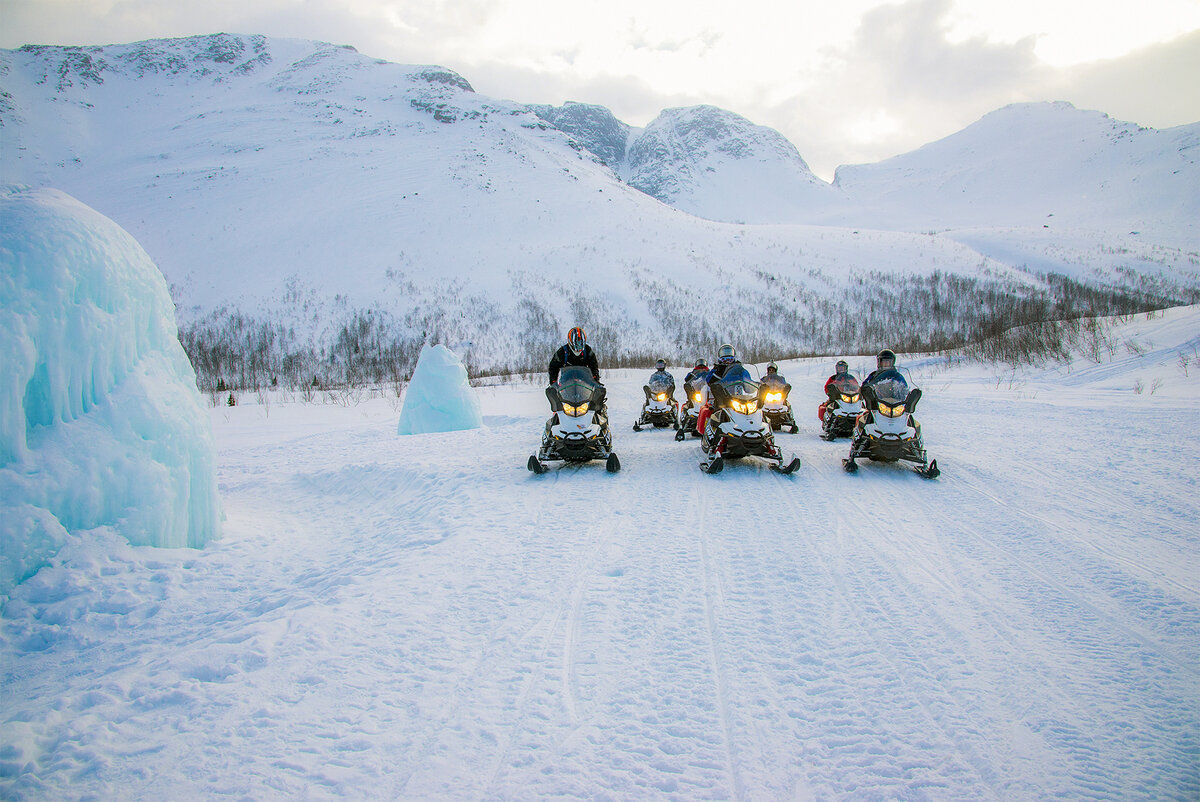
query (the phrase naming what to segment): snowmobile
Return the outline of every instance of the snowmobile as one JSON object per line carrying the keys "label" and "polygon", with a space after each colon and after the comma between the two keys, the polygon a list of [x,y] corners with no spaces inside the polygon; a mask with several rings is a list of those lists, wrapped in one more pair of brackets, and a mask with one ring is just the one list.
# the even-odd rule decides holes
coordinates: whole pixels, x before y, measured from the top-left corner
{"label": "snowmobile", "polygon": [[759,405],[759,386],[743,365],[735,364],[729,368],[723,377],[709,386],[713,409],[701,433],[701,447],[704,457],[700,464],[701,471],[712,474],[719,473],[727,460],[753,456],[767,459],[770,469],[788,475],[799,467],[801,461],[793,455],[785,453],[775,445],[771,428],[764,418]]}
{"label": "snowmobile", "polygon": [[594,380],[589,369],[582,366],[570,366],[562,370],[557,382],[546,389],[554,412],[547,422],[538,454],[530,456],[526,467],[537,475],[548,471],[547,461],[562,461],[572,463],[580,463],[598,459],[605,460],[607,469],[611,474],[620,470],[620,462],[613,450],[605,405],[606,389]]}
{"label": "snowmobile", "polygon": [[683,441],[689,432],[693,437],[699,437],[700,433],[695,429],[700,409],[703,405],[706,382],[703,374],[683,383],[686,399],[679,412],[680,427],[675,436],[676,441]]}
{"label": "snowmobile", "polygon": [[829,398],[825,405],[821,437],[829,442],[840,436],[848,436],[852,434],[858,417],[863,411],[860,388],[858,380],[848,374],[841,374],[828,385]]}
{"label": "snowmobile", "polygon": [[916,473],[928,479],[936,478],[940,473],[936,460],[929,460],[923,442],[923,438],[913,413],[921,396],[920,388],[911,389],[899,370],[892,369],[884,372],[862,388],[863,401],[866,411],[855,428],[849,456],[843,460],[844,470],[852,474],[858,470],[857,459],[863,457],[876,461],[891,463],[899,461],[914,463]]}
{"label": "snowmobile", "polygon": [[641,431],[643,426],[652,426],[656,428],[663,428],[670,426],[679,430],[679,424],[674,396],[675,388],[674,381],[669,374],[655,372],[644,387],[645,399],[639,419],[633,426],[635,432]]}
{"label": "snowmobile", "polygon": [[760,384],[760,399],[764,418],[773,430],[781,430],[785,427],[789,427],[792,433],[797,433],[798,427],[788,397],[790,393],[791,386],[777,376],[769,375]]}

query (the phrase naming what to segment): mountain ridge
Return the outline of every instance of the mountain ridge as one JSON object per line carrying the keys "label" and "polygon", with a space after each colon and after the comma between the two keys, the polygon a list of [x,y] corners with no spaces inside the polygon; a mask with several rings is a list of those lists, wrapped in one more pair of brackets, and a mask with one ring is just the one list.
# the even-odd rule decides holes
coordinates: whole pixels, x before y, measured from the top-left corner
{"label": "mountain ridge", "polygon": [[[574,323],[585,323],[616,360],[646,353],[685,354],[734,338],[759,351],[869,347],[882,336],[929,344],[965,337],[969,322],[894,318],[904,335],[855,321],[855,307],[886,308],[903,282],[921,282],[925,294],[948,274],[1016,296],[1046,291],[1037,271],[1123,287],[1122,271],[1160,275],[1167,284],[1196,282],[1195,232],[1169,219],[1164,231],[1133,235],[1114,214],[1043,230],[1044,212],[1017,195],[1004,198],[1013,214],[990,227],[950,230],[936,214],[898,222],[894,209],[856,206],[846,190],[817,180],[783,136],[713,106],[668,110],[644,130],[627,127],[600,106],[557,107],[597,126],[590,136],[561,129],[545,118],[557,112],[480,95],[456,72],[433,65],[398,65],[328,43],[224,34],[93,48],[28,48],[0,53],[4,182],[58,187],[113,219],[137,238],[168,277],[184,330],[263,331],[325,357],[369,335],[407,352],[426,339],[471,343],[471,369],[535,366]],[[623,133],[627,155],[638,140],[662,145],[662,154],[639,162],[678,177],[669,165],[691,158],[690,182],[678,182],[679,195],[717,221],[669,205],[626,182],[597,149],[616,162]]]}

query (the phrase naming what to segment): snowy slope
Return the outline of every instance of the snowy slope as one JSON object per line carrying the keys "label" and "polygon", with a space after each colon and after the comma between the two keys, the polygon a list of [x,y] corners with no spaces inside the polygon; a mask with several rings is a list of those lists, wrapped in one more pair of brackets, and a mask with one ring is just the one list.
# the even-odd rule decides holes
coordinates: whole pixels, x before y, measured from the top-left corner
{"label": "snowy slope", "polygon": [[986,227],[1073,228],[1130,230],[1195,249],[1200,235],[1194,222],[1200,218],[1200,123],[1163,130],[1141,128],[1095,111],[1078,110],[1066,103],[1037,103],[1012,105],[992,113],[962,131],[909,153],[872,165],[840,167],[834,183],[847,194],[852,211],[845,218],[906,230]]}
{"label": "snowy slope", "polygon": [[847,443],[818,440],[815,410],[828,362],[785,362],[802,430],[784,438],[805,464],[790,478],[747,463],[702,476],[695,442],[674,443],[669,432],[632,433],[644,372],[606,374],[623,472],[609,476],[599,464],[530,475],[523,463],[539,438],[547,402],[536,384],[482,388],[485,429],[397,438],[395,399],[375,398],[357,406],[253,402],[211,410],[227,516],[225,538],[199,551],[134,548],[105,538],[73,541],[57,563],[17,589],[0,622],[0,795],[7,798],[614,799],[1191,799],[1200,791],[1194,755],[1200,711],[1200,479],[1195,462],[1200,307],[1123,323],[1103,359],[997,375],[991,368],[904,358],[925,391],[922,415],[927,443],[945,472],[932,483],[900,468],[866,464],[853,478],[839,468]]}
{"label": "snowy slope", "polygon": [[[815,334],[859,313],[845,299],[872,274],[957,274],[1006,287],[1039,286],[1023,269],[1064,271],[1092,281],[1124,283],[1148,273],[1190,286],[1200,283],[1195,226],[1186,217],[1197,195],[1184,189],[1177,216],[1164,215],[1134,235],[1126,214],[1095,209],[1078,217],[1088,227],[1043,229],[1042,207],[1020,191],[997,193],[987,227],[948,231],[957,203],[929,191],[914,200],[883,181],[844,179],[863,197],[895,197],[895,205],[854,211],[822,199],[849,191],[815,181],[794,148],[774,132],[712,107],[669,110],[644,131],[629,130],[599,107],[565,106],[562,132],[525,106],[477,95],[464,78],[444,68],[389,64],[341,47],[316,42],[220,35],[95,48],[30,48],[0,53],[2,79],[0,180],[62,189],[111,218],[135,236],[167,277],[184,327],[221,316],[255,325],[275,320],[319,352],[331,351],[344,329],[369,318],[416,349],[425,338],[471,344],[464,355],[471,369],[510,369],[558,344],[567,328],[581,322],[606,343],[605,357],[673,354],[682,360],[725,339],[778,344],[789,349],[825,347]],[[728,221],[820,218],[836,226],[725,224],[704,220],[655,200],[624,182],[590,148],[616,155],[624,131],[629,180],[697,213]],[[1159,170],[1159,151],[1141,150],[1149,169]],[[719,299],[720,313],[696,313]]]}

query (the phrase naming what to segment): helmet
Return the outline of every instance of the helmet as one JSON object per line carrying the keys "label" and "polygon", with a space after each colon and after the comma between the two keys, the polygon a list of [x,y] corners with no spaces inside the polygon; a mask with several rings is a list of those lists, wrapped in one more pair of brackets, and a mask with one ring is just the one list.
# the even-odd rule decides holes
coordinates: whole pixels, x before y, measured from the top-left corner
{"label": "helmet", "polygon": [[583,353],[586,342],[586,338],[583,329],[577,326],[571,329],[567,336],[567,343],[571,351],[577,356]]}
{"label": "helmet", "polygon": [[877,368],[881,370],[895,367],[896,362],[896,355],[891,349],[883,349],[877,356]]}
{"label": "helmet", "polygon": [[737,361],[735,349],[729,344],[723,344],[718,351],[718,363],[725,365],[731,364]]}
{"label": "helmet", "polygon": [[666,364],[664,360],[660,358],[656,361],[655,366],[656,371],[662,371],[666,369]]}
{"label": "helmet", "polygon": [[844,360],[840,360],[835,363],[835,374],[839,374],[848,372],[848,363]]}
{"label": "helmet", "polygon": [[707,367],[705,360],[701,359],[698,359],[695,364],[695,368]]}
{"label": "helmet", "polygon": [[778,372],[778,365],[774,362],[770,362],[766,369],[768,373],[774,372]]}

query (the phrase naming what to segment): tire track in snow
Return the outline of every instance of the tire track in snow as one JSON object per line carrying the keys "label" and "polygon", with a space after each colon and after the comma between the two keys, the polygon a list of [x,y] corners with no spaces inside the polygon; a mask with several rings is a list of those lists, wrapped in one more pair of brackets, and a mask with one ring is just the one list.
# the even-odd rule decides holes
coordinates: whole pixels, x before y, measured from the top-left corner
{"label": "tire track in snow", "polygon": [[[855,526],[865,512],[863,477],[845,477],[837,461],[821,459],[795,476],[804,484],[804,495],[777,493],[789,507],[785,519],[829,524],[796,540],[798,561],[806,560],[816,573],[810,586],[826,598],[808,594],[813,606],[825,608],[827,619],[810,622],[806,637],[829,650],[815,658],[810,684],[794,702],[817,715],[808,739],[817,738],[817,754],[841,755],[842,771],[808,779],[824,793],[861,793],[873,782],[874,793],[907,795],[925,786],[924,777],[942,774],[939,786],[943,792],[986,799],[988,769],[962,735],[975,729],[970,721],[958,720],[951,725],[921,700],[946,694],[937,678],[944,668],[933,669],[928,663],[930,657],[951,665],[955,656],[941,640],[929,641],[929,634],[941,631],[937,624],[918,629],[923,612],[914,619],[911,614],[927,606],[893,563],[879,560],[894,544]],[[886,729],[874,732],[869,719],[845,715],[858,706],[889,711]],[[822,677],[818,668],[830,664],[853,667],[849,677]],[[874,477],[901,486],[913,475]],[[907,633],[902,642],[881,636],[893,628]],[[903,591],[898,598],[883,597],[878,591],[882,586]],[[960,755],[957,761],[945,759],[952,754]],[[941,765],[931,762],[935,754]]]}
{"label": "tire track in snow", "polygon": [[731,798],[737,800],[745,798],[745,792],[740,777],[737,744],[732,727],[728,685],[722,654],[723,650],[716,610],[723,607],[724,595],[722,591],[719,569],[714,563],[708,542],[707,504],[695,503],[700,501],[699,489],[693,491],[693,503],[688,507],[698,511],[690,531],[698,533],[698,545],[704,583],[704,613],[709,644],[709,657],[716,707],[725,744],[726,768],[731,789]]}

